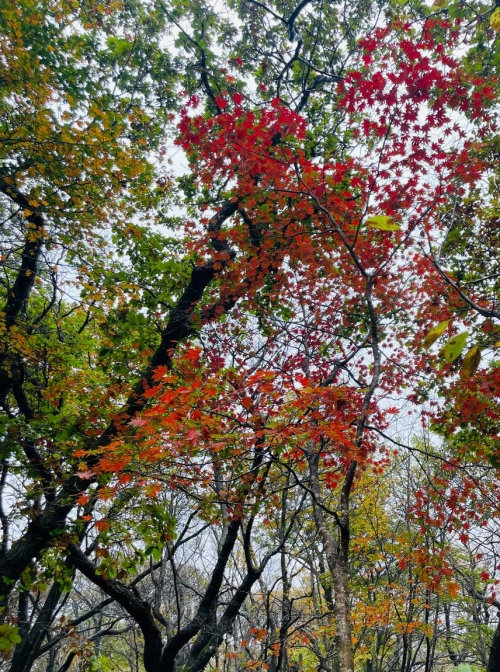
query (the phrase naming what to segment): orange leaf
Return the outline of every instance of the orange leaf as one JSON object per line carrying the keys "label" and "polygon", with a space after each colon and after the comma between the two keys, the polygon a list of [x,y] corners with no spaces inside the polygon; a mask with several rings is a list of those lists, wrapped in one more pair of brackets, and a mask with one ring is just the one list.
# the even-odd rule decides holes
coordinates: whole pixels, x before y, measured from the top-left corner
{"label": "orange leaf", "polygon": [[100,520],[95,522],[95,526],[99,533],[110,527],[110,525],[108,521],[104,520]]}

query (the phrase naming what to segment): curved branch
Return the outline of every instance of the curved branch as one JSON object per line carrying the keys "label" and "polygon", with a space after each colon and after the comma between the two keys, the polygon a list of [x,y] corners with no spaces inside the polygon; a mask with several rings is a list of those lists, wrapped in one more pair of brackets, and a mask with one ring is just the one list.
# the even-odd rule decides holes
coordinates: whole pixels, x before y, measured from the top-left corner
{"label": "curved branch", "polygon": [[451,279],[441,267],[439,263],[432,254],[430,255],[430,259],[434,266],[445,282],[454,289],[468,306],[483,317],[490,318],[494,318],[500,320],[500,311],[492,309],[488,310],[480,307],[476,302],[466,295],[455,281]]}
{"label": "curved branch", "polygon": [[[27,197],[13,184],[7,182],[5,178],[0,178],[0,191],[23,210],[24,216],[28,223],[28,229],[26,233],[24,246],[21,256],[21,264],[14,282],[13,286],[9,288],[6,302],[1,312],[4,314],[5,328],[8,332],[16,321],[25,303],[28,299],[33,287],[37,272],[39,259],[42,247],[45,228],[45,221],[43,215],[34,210]],[[0,401],[4,402],[12,387],[12,378],[9,372],[8,362],[9,352],[6,342],[0,355]]]}
{"label": "curved branch", "polygon": [[43,242],[43,234],[45,227],[45,221],[43,215],[34,210],[27,197],[13,184],[7,183],[5,178],[0,178],[0,191],[23,210],[25,218],[31,225],[28,229],[23,250],[21,254],[21,265],[14,283],[8,294],[7,301],[3,309],[7,330],[13,325],[24,303],[28,298],[34,283],[37,271],[37,265]]}
{"label": "curved branch", "polygon": [[137,596],[134,590],[115,579],[105,579],[102,575],[97,574],[95,565],[76,544],[72,543],[68,547],[73,564],[80,572],[112,598],[134,619],[139,626],[144,637],[144,664],[147,672],[156,672],[156,665],[161,655],[162,645],[162,639],[161,632],[154,618],[150,604]]}
{"label": "curved branch", "polygon": [[[118,416],[95,441],[86,447],[93,451],[106,447],[122,428],[145,407],[147,401],[143,395],[153,382],[153,375],[158,366],[165,366],[170,369],[172,365],[172,356],[180,342],[186,339],[192,332],[192,316],[206,289],[223,269],[225,265],[219,261],[217,265],[212,261],[194,267],[185,290],[170,314],[167,325],[162,334],[161,341],[140,381],[136,385]],[[53,542],[55,530],[64,530],[66,523],[66,518],[75,505],[76,498],[96,481],[96,476],[84,479],[74,473],[61,487],[57,495],[50,498],[46,505],[30,522],[24,534],[15,541],[10,549],[0,557],[0,576],[4,578],[0,583],[0,605],[4,604],[22,573],[31,562],[33,558],[37,557]],[[228,219],[238,210],[238,201],[229,201],[214,215],[209,223],[209,232],[215,237],[223,224]],[[100,457],[95,453],[88,457],[87,461],[89,469],[96,468]]]}

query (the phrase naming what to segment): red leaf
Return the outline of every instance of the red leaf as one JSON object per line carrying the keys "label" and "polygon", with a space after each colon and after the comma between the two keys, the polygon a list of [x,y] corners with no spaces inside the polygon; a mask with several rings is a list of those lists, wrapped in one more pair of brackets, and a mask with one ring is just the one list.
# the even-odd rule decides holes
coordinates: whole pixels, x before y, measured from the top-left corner
{"label": "red leaf", "polygon": [[195,429],[192,429],[188,431],[186,435],[186,439],[191,443],[193,443],[197,442],[200,436],[201,435],[199,431]]}
{"label": "red leaf", "polygon": [[145,420],[141,418],[134,418],[128,423],[130,426],[134,426],[138,427],[143,426],[147,424],[146,420]]}
{"label": "red leaf", "polygon": [[160,381],[169,371],[168,367],[163,365],[158,367],[154,370],[154,371],[152,375],[153,380],[156,382]]}
{"label": "red leaf", "polygon": [[92,479],[95,475],[94,471],[89,470],[85,471],[77,472],[76,475],[83,480],[88,480]]}

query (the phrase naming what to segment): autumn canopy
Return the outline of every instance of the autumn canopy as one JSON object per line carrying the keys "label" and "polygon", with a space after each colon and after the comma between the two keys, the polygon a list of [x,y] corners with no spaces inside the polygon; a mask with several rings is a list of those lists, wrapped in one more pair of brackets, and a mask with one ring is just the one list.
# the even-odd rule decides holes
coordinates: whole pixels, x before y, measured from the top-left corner
{"label": "autumn canopy", "polygon": [[251,669],[287,672],[500,672],[500,134],[500,6],[466,0],[300,0],[0,0],[0,672],[238,672]]}

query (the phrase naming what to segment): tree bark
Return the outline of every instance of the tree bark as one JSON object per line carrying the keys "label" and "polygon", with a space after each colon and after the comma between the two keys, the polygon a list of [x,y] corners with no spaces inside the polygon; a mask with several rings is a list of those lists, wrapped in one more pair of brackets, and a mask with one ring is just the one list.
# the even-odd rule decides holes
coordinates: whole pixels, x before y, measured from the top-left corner
{"label": "tree bark", "polygon": [[335,521],[340,531],[340,544],[337,543],[327,523],[325,512],[321,505],[321,495],[318,465],[319,455],[311,450],[308,455],[310,478],[310,485],[313,496],[313,511],[317,529],[322,541],[329,570],[332,576],[334,592],[335,639],[338,656],[338,672],[354,672],[354,663],[352,647],[348,574],[349,531],[346,506],[355,467],[351,467],[346,478],[346,484],[349,478],[349,487],[346,491],[343,504],[343,521],[337,516]]}
{"label": "tree bark", "polygon": [[487,667],[487,672],[499,672],[500,668],[500,611],[499,613],[499,619],[495,631],[489,655]]}

